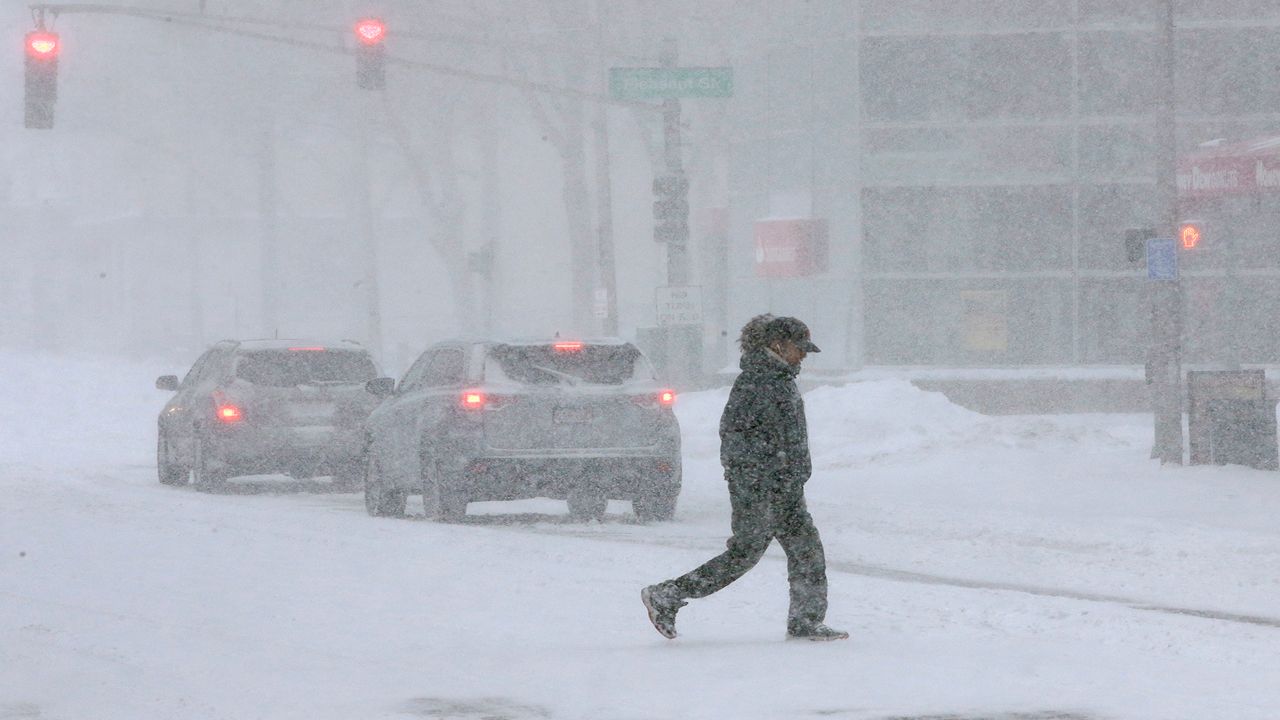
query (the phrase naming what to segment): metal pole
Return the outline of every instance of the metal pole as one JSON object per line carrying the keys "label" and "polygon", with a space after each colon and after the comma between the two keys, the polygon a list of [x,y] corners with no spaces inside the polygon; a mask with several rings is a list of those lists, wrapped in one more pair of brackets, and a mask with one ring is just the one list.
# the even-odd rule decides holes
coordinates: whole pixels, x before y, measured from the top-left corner
{"label": "metal pole", "polygon": [[[1182,321],[1182,295],[1180,279],[1155,281],[1152,294],[1152,328],[1153,344],[1150,358],[1153,390],[1154,441],[1151,456],[1163,463],[1183,464],[1181,337]],[[1176,238],[1178,224],[1177,209],[1176,164],[1174,18],[1173,0],[1161,0],[1162,17],[1160,42],[1163,73],[1159,76],[1161,104],[1158,115],[1157,132],[1160,152],[1157,176],[1157,193],[1161,234],[1165,237]]]}
{"label": "metal pole", "polygon": [[[619,332],[618,321],[617,286],[612,216],[611,175],[608,124],[608,105],[601,104],[596,109],[594,128],[596,167],[598,229],[597,264],[600,284],[605,294],[605,313],[601,325],[602,333],[607,336],[617,336]],[[595,4],[595,14],[597,37],[597,52],[604,52],[602,4],[597,0]],[[602,71],[602,80],[607,86],[607,79]]]}
{"label": "metal pole", "polygon": [[266,126],[262,131],[259,153],[259,179],[258,192],[261,239],[260,246],[260,277],[262,330],[265,337],[275,337],[279,331],[278,320],[279,297],[276,286],[281,281],[278,258],[278,232],[276,174],[275,123],[274,115],[265,118]]}
{"label": "metal pole", "polygon": [[[683,177],[682,153],[680,132],[681,116],[681,104],[677,98],[665,98],[662,105],[664,136],[664,154],[666,170],[669,175]],[[668,286],[685,286],[689,281],[688,237],[673,237],[667,240]],[[663,68],[675,68],[678,58],[678,47],[675,38],[664,38],[660,63]]]}

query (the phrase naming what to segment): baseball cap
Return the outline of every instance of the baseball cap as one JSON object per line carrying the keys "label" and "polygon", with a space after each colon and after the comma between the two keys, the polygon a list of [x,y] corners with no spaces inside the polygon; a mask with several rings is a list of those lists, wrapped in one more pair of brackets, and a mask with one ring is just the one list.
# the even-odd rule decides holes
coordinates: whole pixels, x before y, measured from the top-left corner
{"label": "baseball cap", "polygon": [[809,353],[821,352],[819,347],[811,341],[809,329],[805,323],[794,317],[786,316],[780,316],[770,321],[765,331],[766,336],[771,340],[789,340],[801,349]]}

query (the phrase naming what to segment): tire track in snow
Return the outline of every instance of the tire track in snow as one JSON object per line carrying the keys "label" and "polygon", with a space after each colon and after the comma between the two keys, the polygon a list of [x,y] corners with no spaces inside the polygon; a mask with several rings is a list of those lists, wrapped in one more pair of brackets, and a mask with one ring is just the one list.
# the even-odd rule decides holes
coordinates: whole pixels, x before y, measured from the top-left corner
{"label": "tire track in snow", "polygon": [[[866,564],[828,560],[827,569],[831,571],[891,581],[979,590],[990,590],[1125,606],[1138,610],[1280,629],[1280,618],[1162,604],[1123,596],[1017,583],[981,580],[908,571]],[[504,522],[492,527],[506,527],[518,531],[612,542],[654,545],[678,549],[701,550],[715,550],[723,545],[722,541],[711,543],[698,538],[651,537],[607,532],[584,532],[565,527],[539,525],[517,525]],[[767,556],[765,560],[782,561]]]}

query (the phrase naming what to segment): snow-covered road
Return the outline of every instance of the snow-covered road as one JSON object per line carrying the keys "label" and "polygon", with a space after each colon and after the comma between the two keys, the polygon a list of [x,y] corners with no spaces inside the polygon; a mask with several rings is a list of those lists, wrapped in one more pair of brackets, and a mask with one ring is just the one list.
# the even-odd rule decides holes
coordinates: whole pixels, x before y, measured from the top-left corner
{"label": "snow-covered road", "polygon": [[1161,468],[1147,460],[1151,420],[1142,416],[983,417],[891,379],[807,394],[816,466],[809,494],[831,566],[831,624],[851,631],[851,641],[819,645],[783,642],[786,567],[778,550],[731,589],[681,610],[679,640],[666,642],[649,627],[637,598],[640,586],[685,571],[721,548],[729,521],[713,432],[724,391],[688,394],[678,404],[685,435],[686,486],[676,522],[638,526],[618,502],[604,524],[570,524],[552,501],[472,506],[480,514],[459,525],[369,519],[358,495],[302,492],[271,478],[246,481],[240,492],[216,495],[159,486],[153,475],[154,416],[164,397],[150,388],[155,376],[175,369],[137,362],[32,357],[0,354],[0,633],[0,718],[601,718],[1105,718],[1270,719],[1280,701],[1280,475],[1238,468]]}

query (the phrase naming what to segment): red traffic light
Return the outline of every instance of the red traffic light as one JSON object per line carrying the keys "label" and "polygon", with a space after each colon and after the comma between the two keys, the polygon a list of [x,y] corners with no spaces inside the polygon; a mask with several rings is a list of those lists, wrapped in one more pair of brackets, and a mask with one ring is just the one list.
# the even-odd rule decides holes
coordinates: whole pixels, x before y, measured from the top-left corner
{"label": "red traffic light", "polygon": [[380,43],[384,40],[386,32],[386,26],[381,20],[373,18],[366,18],[357,22],[354,29],[358,41],[365,45],[376,45]]}
{"label": "red traffic light", "polygon": [[37,59],[51,59],[56,57],[60,50],[60,42],[58,34],[38,30],[27,33],[25,39],[25,46],[27,54],[31,57]]}
{"label": "red traffic light", "polygon": [[1200,242],[1202,235],[1201,229],[1197,223],[1191,222],[1183,222],[1179,228],[1179,238],[1181,245],[1184,249],[1193,249],[1197,247]]}

